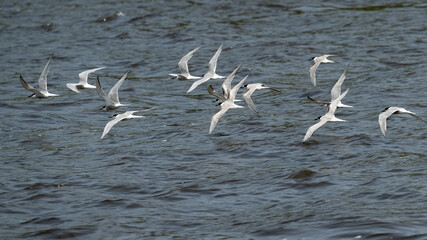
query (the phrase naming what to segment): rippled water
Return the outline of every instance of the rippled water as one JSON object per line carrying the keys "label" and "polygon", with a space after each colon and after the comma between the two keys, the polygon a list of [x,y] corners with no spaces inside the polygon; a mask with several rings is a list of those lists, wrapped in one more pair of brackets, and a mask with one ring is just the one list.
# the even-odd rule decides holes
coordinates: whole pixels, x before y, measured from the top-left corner
{"label": "rippled water", "polygon": [[[409,116],[392,116],[388,122],[388,137],[382,137],[377,120],[378,114],[387,106],[402,106],[427,119],[427,87],[425,70],[427,49],[427,5],[422,1],[291,1],[89,1],[39,1],[1,2],[0,7],[0,67],[2,74],[0,93],[1,122],[0,233],[2,239],[57,239],[62,238],[101,239],[378,239],[427,239],[427,137],[425,124]],[[235,81],[250,73],[247,83],[261,82],[282,92],[256,91],[252,97],[260,113],[255,115],[249,108],[229,110],[220,120],[212,135],[208,134],[210,118],[218,109],[206,91],[207,83],[186,95],[192,81],[171,80],[167,75],[178,71],[177,62],[185,53],[198,46],[203,46],[190,61],[190,72],[201,76],[207,69],[207,63],[221,43],[225,46],[219,58],[217,72],[226,76],[240,63],[242,68]],[[104,104],[92,88],[77,94],[64,87],[67,82],[76,82],[81,71],[102,66],[109,67],[98,72],[106,91],[127,71],[131,72],[119,92],[121,102],[130,105],[110,112],[98,110]],[[330,90],[348,63],[350,67],[343,88],[351,87],[343,102],[354,108],[337,110],[337,116],[349,122],[329,123],[317,130],[305,144],[300,143],[308,127],[315,123],[315,118],[324,114],[325,108],[307,101],[306,95],[328,101]],[[34,86],[49,56],[53,56],[48,79],[48,90],[61,96],[47,99],[26,98],[30,93],[19,84],[19,74]],[[143,114],[146,118],[120,122],[100,141],[103,128],[112,114],[150,107],[158,108]],[[308,75],[309,59],[324,54],[335,54],[334,64],[322,64],[317,71],[317,88],[313,87]],[[210,80],[218,91],[222,80]],[[95,73],[88,80],[94,83]]]}

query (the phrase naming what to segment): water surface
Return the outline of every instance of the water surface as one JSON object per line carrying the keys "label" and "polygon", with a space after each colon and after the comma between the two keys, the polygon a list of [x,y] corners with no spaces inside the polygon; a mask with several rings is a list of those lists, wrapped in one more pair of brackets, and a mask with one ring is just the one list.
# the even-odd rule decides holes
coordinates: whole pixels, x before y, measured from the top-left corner
{"label": "water surface", "polygon": [[[425,73],[427,48],[425,37],[427,6],[423,1],[400,2],[396,1],[282,1],[276,2],[252,1],[80,1],[53,2],[40,0],[0,3],[0,69],[3,79],[0,84],[0,108],[3,116],[0,122],[1,158],[0,190],[1,234],[3,239],[155,239],[427,239],[427,179],[426,124],[409,116],[392,116],[388,122],[388,137],[383,138],[377,122],[378,114],[387,106],[402,106],[427,119],[427,86]],[[189,50],[202,46],[190,61],[190,72],[200,77],[207,69],[207,63],[221,43],[225,45],[218,62],[217,74],[228,75],[238,64],[243,65],[234,82],[250,73],[247,83],[261,82],[282,92],[257,91],[252,96],[260,114],[255,114],[248,108],[231,110],[222,117],[213,133],[208,135],[210,118],[218,110],[205,88],[210,83],[219,91],[222,80],[212,80],[186,95],[192,82],[169,79],[168,74],[178,71],[177,61]],[[119,91],[120,102],[131,105],[109,112],[98,110],[104,104],[92,88],[76,94],[65,87],[67,82],[77,82],[80,71],[101,66],[108,67],[97,72],[107,92],[126,71],[131,72]],[[306,95],[327,101],[332,87],[349,62],[350,66],[343,88],[351,87],[343,102],[354,108],[337,110],[337,116],[348,121],[344,123],[328,123],[314,133],[307,143],[300,143],[306,131],[327,109],[307,101]],[[43,68],[50,56],[54,56],[48,78],[48,90],[61,96],[47,99],[26,98],[30,94],[18,83],[20,74],[34,87]],[[146,118],[120,122],[100,141],[103,128],[112,114],[151,107],[157,109],[142,114]],[[310,57],[335,53],[334,64],[322,64],[317,70],[317,88],[313,87],[309,78]],[[96,73],[88,79],[93,85]]]}

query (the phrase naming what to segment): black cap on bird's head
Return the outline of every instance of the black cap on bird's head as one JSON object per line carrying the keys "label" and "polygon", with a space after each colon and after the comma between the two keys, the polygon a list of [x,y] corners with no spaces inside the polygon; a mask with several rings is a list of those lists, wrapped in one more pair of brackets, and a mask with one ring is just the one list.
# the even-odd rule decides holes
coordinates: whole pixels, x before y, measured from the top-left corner
{"label": "black cap on bird's head", "polygon": [[387,111],[390,107],[388,107],[383,110],[381,111],[383,112]]}
{"label": "black cap on bird's head", "polygon": [[315,119],[316,120],[321,120],[319,119],[323,116],[320,116]]}

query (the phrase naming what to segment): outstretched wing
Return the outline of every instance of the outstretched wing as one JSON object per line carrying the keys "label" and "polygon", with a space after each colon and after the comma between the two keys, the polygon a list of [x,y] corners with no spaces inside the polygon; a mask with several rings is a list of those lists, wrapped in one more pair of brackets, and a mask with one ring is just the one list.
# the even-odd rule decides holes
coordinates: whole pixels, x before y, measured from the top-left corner
{"label": "outstretched wing", "polygon": [[222,51],[223,44],[222,43],[214,55],[209,62],[209,72],[212,72],[210,73],[215,74],[217,65],[217,63],[219,56]]}
{"label": "outstretched wing", "polygon": [[314,132],[315,131],[327,122],[327,121],[320,119],[321,120],[317,123],[309,127],[302,141],[303,142],[307,140],[307,139],[311,137]]}
{"label": "outstretched wing", "polygon": [[249,89],[242,95],[245,102],[253,111],[257,113],[256,107],[255,106],[251,98],[251,96],[256,89],[254,88],[250,88],[252,89]]}
{"label": "outstretched wing", "polygon": [[203,83],[209,80],[213,75],[212,73],[208,72],[202,77],[202,78],[194,82],[191,86],[187,92],[188,93],[192,91],[198,86]]}
{"label": "outstretched wing", "polygon": [[105,67],[99,67],[101,68],[96,68],[87,70],[80,73],[79,76],[80,82],[78,83],[83,84],[87,84],[88,79],[88,75],[91,73],[95,72],[102,69],[107,68]]}
{"label": "outstretched wing", "polygon": [[229,108],[227,107],[222,107],[217,113],[212,116],[211,121],[209,132],[209,134],[213,131],[220,117],[221,118]]}
{"label": "outstretched wing", "polygon": [[183,76],[189,75],[189,73],[188,62],[196,51],[200,49],[200,47],[198,47],[194,49],[181,58],[179,62],[178,61],[178,65],[181,71],[181,75],[185,75]]}
{"label": "outstretched wing", "polygon": [[116,83],[110,91],[108,95],[109,95],[113,102],[118,104],[119,103],[118,90],[123,83],[127,76],[129,72],[126,72],[122,78]]}
{"label": "outstretched wing", "polygon": [[72,83],[68,83],[66,84],[67,88],[68,88],[73,91],[79,93],[80,92],[77,88],[76,86],[77,84]]}
{"label": "outstretched wing", "polygon": [[[110,130],[110,129],[120,121],[127,117],[128,116],[124,115],[129,113],[127,111],[126,113],[117,115],[114,119],[108,122],[104,128],[103,135],[102,133],[101,140]],[[130,114],[132,114],[131,112]]]}
{"label": "outstretched wing", "polygon": [[207,89],[209,94],[210,94],[217,98],[220,102],[224,102],[226,100],[223,95],[222,95],[218,93],[213,89],[212,85],[209,85]]}
{"label": "outstretched wing", "polygon": [[310,73],[310,77],[312,82],[315,87],[316,87],[316,70],[320,64],[320,62],[316,62],[310,67],[309,71]]}
{"label": "outstretched wing", "polygon": [[348,64],[346,68],[336,83],[331,90],[331,102],[340,96],[341,92],[341,87],[345,79],[347,70],[348,70],[349,64]]}
{"label": "outstretched wing", "polygon": [[38,90],[31,86],[25,81],[21,75],[20,76],[20,82],[21,84],[25,89],[30,91],[37,95],[41,95],[41,94]]}
{"label": "outstretched wing", "polygon": [[99,76],[97,76],[96,83],[96,88],[98,95],[104,99],[107,97],[107,93],[106,95],[102,88],[99,80]]}
{"label": "outstretched wing", "polygon": [[228,99],[230,94],[231,88],[231,83],[237,73],[240,68],[240,64],[239,66],[235,68],[233,72],[225,79],[221,87],[222,87],[223,94],[224,98]]}
{"label": "outstretched wing", "polygon": [[38,83],[39,83],[40,91],[41,92],[47,92],[47,75],[49,71],[50,67],[50,63],[52,59],[52,56],[48,61],[43,71],[40,76]]}

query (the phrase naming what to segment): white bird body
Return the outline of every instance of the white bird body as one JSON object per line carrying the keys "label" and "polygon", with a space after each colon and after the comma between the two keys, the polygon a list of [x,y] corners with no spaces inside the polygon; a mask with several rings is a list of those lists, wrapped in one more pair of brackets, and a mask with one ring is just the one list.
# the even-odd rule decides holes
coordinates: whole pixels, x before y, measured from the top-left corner
{"label": "white bird body", "polygon": [[216,70],[218,58],[222,50],[222,45],[223,47],[222,43],[219,48],[209,62],[209,68],[207,73],[203,75],[203,77],[193,83],[187,92],[188,93],[192,91],[198,86],[203,83],[211,79],[213,79],[224,78],[224,77],[217,74],[216,75]]}
{"label": "white bird body", "polygon": [[188,62],[196,51],[200,49],[200,47],[197,47],[182,57],[178,63],[181,73],[177,74],[172,73],[168,75],[171,76],[173,78],[177,78],[180,80],[181,80],[200,79],[201,77],[191,75],[189,71],[188,64]]}
{"label": "white bird body", "polygon": [[104,128],[103,135],[102,133],[101,139],[109,132],[111,128],[119,122],[123,120],[125,120],[135,118],[143,118],[143,116],[141,116],[133,115],[133,113],[145,111],[148,111],[153,109],[155,108],[149,108],[151,109],[142,110],[130,111],[126,111],[125,113],[114,115],[114,119],[108,122]]}
{"label": "white bird body", "polygon": [[235,102],[235,98],[239,89],[245,81],[247,79],[248,75],[247,75],[236,85],[231,89],[229,96],[226,101],[225,101],[220,104],[221,108],[217,113],[212,116],[209,132],[209,135],[213,131],[218,121],[225,113],[227,111],[230,109],[239,108],[244,108],[244,106],[241,106],[234,103]]}
{"label": "white bird body", "polygon": [[386,134],[387,124],[386,122],[387,118],[393,114],[406,114],[404,113],[411,115],[424,122],[427,122],[418,116],[413,112],[409,111],[404,108],[398,107],[389,107],[385,109],[379,115],[378,120],[382,134],[383,134],[385,138]]}
{"label": "white bird body", "polygon": [[326,58],[335,55],[321,55],[323,56],[315,57],[313,58],[314,64],[310,67],[309,71],[311,80],[314,86],[316,87],[316,71],[320,63],[334,63],[334,62]]}
{"label": "white bird body", "polygon": [[20,82],[23,87],[28,90],[32,92],[34,93],[28,97],[36,96],[38,98],[45,98],[55,96],[60,96],[57,94],[53,94],[48,92],[47,87],[47,75],[49,71],[50,67],[50,63],[52,58],[50,58],[47,63],[42,73],[41,74],[38,82],[39,86],[39,90],[33,87],[26,82],[20,74]]}
{"label": "white bird body", "polygon": [[310,138],[314,132],[315,131],[322,126],[327,122],[334,122],[341,121],[339,122],[347,121],[335,117],[335,112],[337,108],[338,103],[347,93],[349,89],[348,89],[336,99],[329,105],[329,109],[327,113],[319,118],[319,122],[311,126],[307,131],[302,141],[303,142]]}
{"label": "white bird body", "polygon": [[80,79],[78,83],[67,83],[66,86],[71,90],[75,92],[79,92],[79,89],[94,89],[97,87],[88,83],[88,78],[89,74],[105,68],[106,67],[99,67],[101,68],[96,68],[87,70],[80,73],[79,75],[79,79]]}
{"label": "white bird body", "polygon": [[96,89],[99,96],[105,100],[106,105],[101,109],[106,110],[111,110],[119,108],[121,106],[127,106],[125,105],[120,103],[118,95],[118,90],[123,83],[126,78],[128,74],[128,72],[124,74],[124,75],[110,90],[108,95],[104,93],[104,92],[99,81],[99,76],[97,76],[96,85]]}

